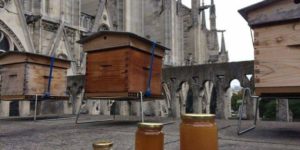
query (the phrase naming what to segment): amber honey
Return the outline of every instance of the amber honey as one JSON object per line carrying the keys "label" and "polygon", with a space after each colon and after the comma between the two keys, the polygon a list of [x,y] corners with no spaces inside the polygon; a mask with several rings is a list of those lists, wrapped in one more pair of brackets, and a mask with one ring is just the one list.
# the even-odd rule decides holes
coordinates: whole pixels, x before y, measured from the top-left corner
{"label": "amber honey", "polygon": [[162,131],[163,125],[158,123],[140,123],[139,125],[138,123],[138,128],[136,132],[135,146],[135,150],[163,150],[164,144],[164,134]]}
{"label": "amber honey", "polygon": [[93,149],[96,150],[113,150],[112,147],[113,147],[113,143],[108,141],[101,141],[93,143]]}
{"label": "amber honey", "polygon": [[217,127],[215,121],[215,115],[209,114],[186,114],[182,115],[182,121],[180,125],[180,150],[217,150],[218,148],[218,144]]}

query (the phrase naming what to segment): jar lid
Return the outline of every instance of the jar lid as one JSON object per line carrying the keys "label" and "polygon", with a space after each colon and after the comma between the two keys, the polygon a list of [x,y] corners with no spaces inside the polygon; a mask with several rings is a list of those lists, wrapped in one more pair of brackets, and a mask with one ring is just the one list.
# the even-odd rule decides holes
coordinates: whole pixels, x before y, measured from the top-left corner
{"label": "jar lid", "polygon": [[213,114],[184,114],[180,117],[184,120],[192,120],[207,121],[214,121],[215,117],[215,115]]}
{"label": "jar lid", "polygon": [[163,127],[163,124],[159,123],[139,123],[138,126],[138,128],[151,129],[158,129]]}
{"label": "jar lid", "polygon": [[93,147],[96,148],[109,148],[113,146],[113,143],[109,141],[100,141],[93,143]]}

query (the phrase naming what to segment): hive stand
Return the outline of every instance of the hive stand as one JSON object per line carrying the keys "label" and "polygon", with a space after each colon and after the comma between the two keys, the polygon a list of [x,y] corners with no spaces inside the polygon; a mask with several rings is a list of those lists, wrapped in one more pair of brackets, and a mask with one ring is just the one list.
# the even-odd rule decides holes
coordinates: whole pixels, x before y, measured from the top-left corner
{"label": "hive stand", "polygon": [[[300,95],[263,95],[257,96],[250,94],[252,93],[250,88],[244,88],[243,90],[243,94],[242,105],[240,106],[239,113],[239,117],[237,125],[237,134],[240,135],[241,135],[255,129],[257,124],[258,113],[259,103],[262,100],[266,100],[283,99],[300,99]],[[253,123],[251,126],[245,129],[243,129],[241,128],[242,124],[242,119],[244,111],[244,109],[243,109],[247,99],[246,96],[248,92],[250,98],[256,102],[255,107],[255,112]]]}
{"label": "hive stand", "polygon": [[[81,113],[82,103],[83,105],[82,101],[81,104],[79,108],[79,112],[78,110],[76,117],[75,124],[79,124],[90,123],[97,122],[114,121],[115,119],[116,106],[115,108],[114,106],[114,110],[113,119],[107,119],[103,120],[91,121],[80,122],[78,121]],[[137,96],[136,94],[136,98],[131,99],[134,100],[139,100],[140,104],[140,117],[141,115],[140,121],[143,122],[144,122],[144,107],[143,109],[144,96],[143,92],[140,92]],[[112,99],[120,101],[127,101],[129,100],[125,100],[121,97],[102,97],[92,98],[88,98],[85,97],[84,96],[83,101],[94,100],[100,100],[98,101],[105,100],[112,100]],[[114,102],[116,102],[115,100]]]}

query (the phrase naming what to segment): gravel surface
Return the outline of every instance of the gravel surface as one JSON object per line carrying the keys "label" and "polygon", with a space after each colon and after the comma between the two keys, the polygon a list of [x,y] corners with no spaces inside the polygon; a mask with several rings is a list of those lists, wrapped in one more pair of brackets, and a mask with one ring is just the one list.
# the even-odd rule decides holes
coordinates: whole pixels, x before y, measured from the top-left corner
{"label": "gravel surface", "polygon": [[[46,120],[40,120],[36,122],[28,120],[0,120],[0,150],[88,150],[92,150],[92,143],[98,140],[105,139],[112,140],[114,143],[114,150],[134,150],[134,137],[137,121],[131,121],[138,118],[131,118],[131,120],[120,116],[116,118],[123,121],[119,121],[100,123],[101,122],[74,125],[74,118]],[[224,150],[300,150],[300,123],[265,122],[258,122],[258,127],[254,130],[241,136],[236,135],[236,120],[217,120],[219,131],[219,149]],[[179,150],[179,120],[177,120],[175,124],[166,125],[163,130],[165,134],[165,150]],[[83,120],[100,119],[108,118],[103,116],[83,116]],[[245,126],[250,125],[251,122],[245,121],[243,125]],[[167,123],[170,119],[159,120]]]}

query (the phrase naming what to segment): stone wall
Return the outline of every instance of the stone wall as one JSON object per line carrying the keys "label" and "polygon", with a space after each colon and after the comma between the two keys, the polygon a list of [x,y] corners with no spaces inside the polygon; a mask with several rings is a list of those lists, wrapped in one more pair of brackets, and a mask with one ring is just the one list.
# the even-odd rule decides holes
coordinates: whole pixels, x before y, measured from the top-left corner
{"label": "stone wall", "polygon": [[[250,80],[245,76],[253,73],[253,69],[254,65],[253,61],[246,61],[244,62],[224,63],[216,64],[212,64],[193,66],[165,68],[163,71],[163,81],[167,86],[169,92],[170,98],[169,98],[171,110],[170,114],[174,117],[179,117],[180,113],[183,109],[177,104],[185,104],[190,102],[183,102],[187,99],[183,98],[178,101],[178,92],[181,92],[183,85],[188,84],[192,91],[193,96],[192,100],[193,108],[193,112],[202,113],[216,113],[218,118],[229,118],[231,113],[231,109],[229,108],[231,105],[231,94],[228,88],[230,88],[230,83],[234,78],[240,81],[242,87],[248,87],[252,89],[254,88],[254,84],[252,79]],[[253,110],[253,105],[247,105],[248,108]]]}

